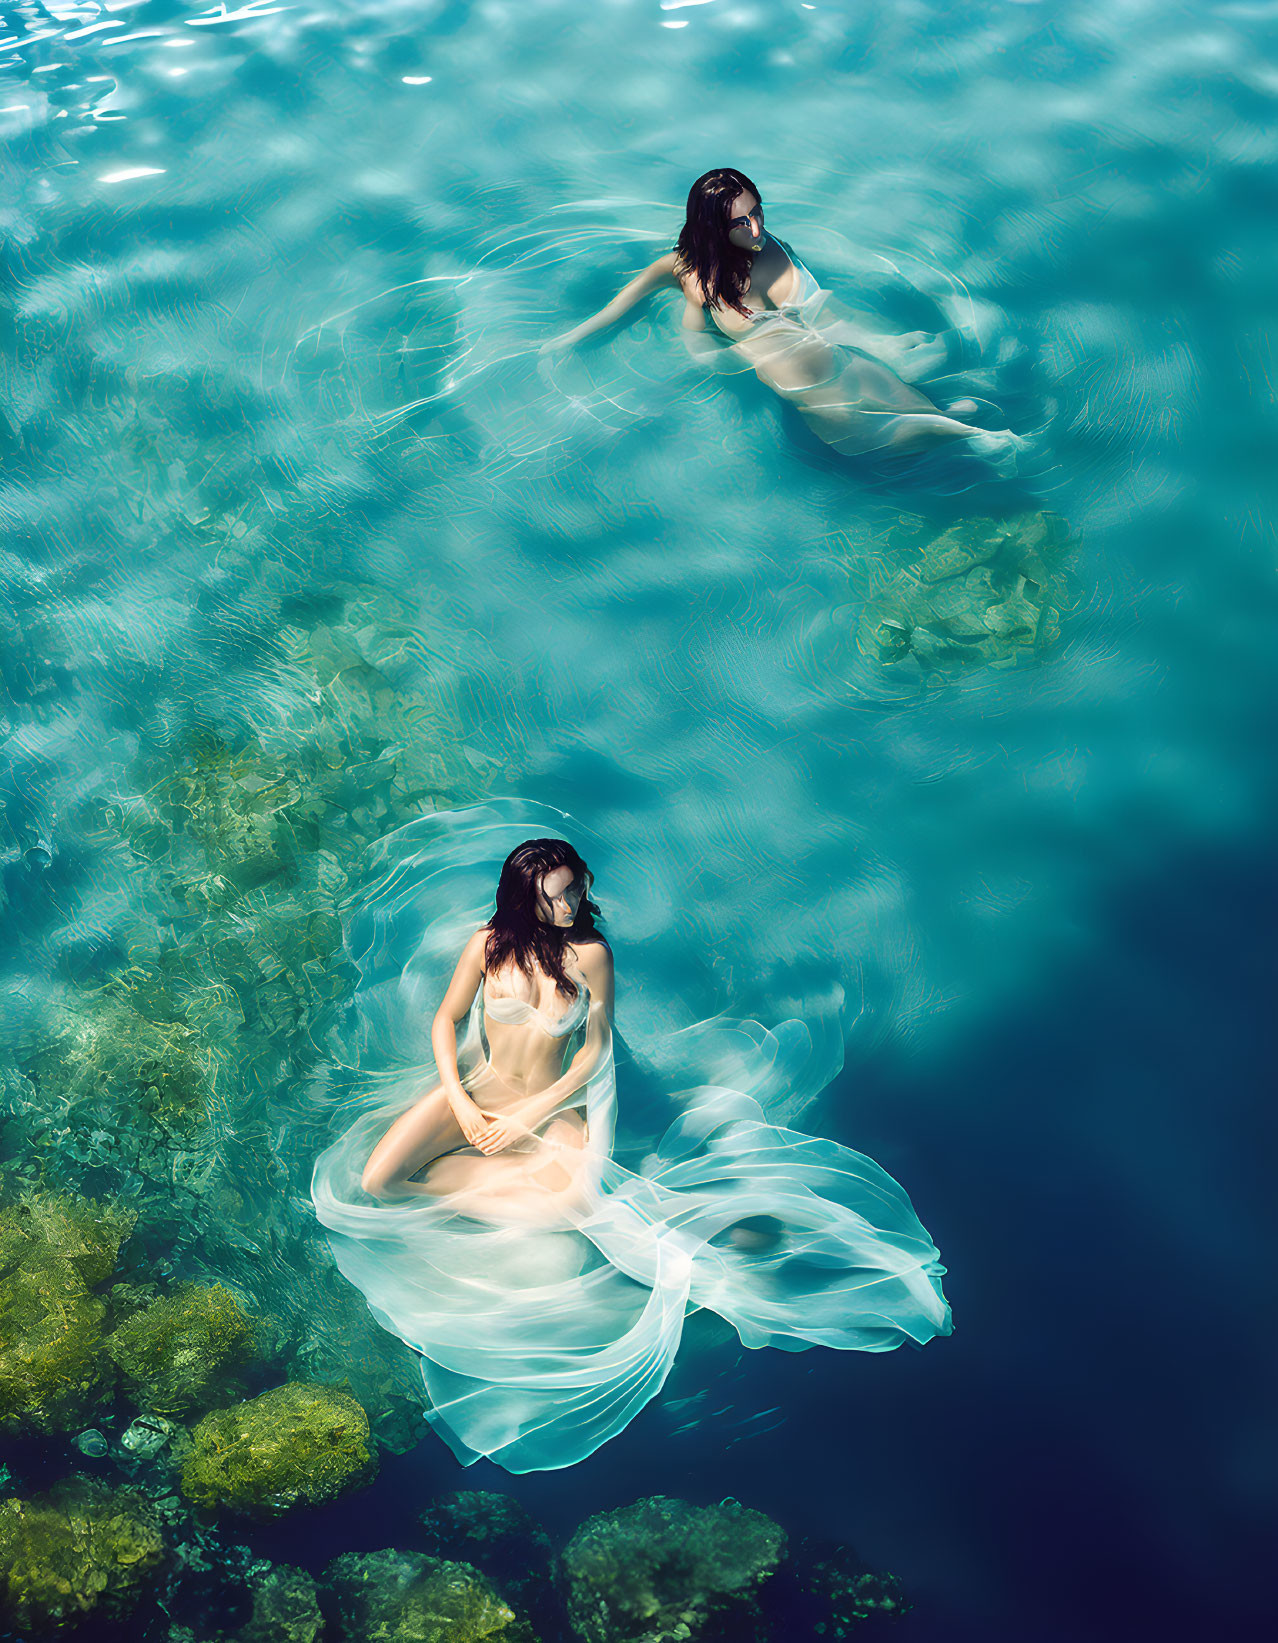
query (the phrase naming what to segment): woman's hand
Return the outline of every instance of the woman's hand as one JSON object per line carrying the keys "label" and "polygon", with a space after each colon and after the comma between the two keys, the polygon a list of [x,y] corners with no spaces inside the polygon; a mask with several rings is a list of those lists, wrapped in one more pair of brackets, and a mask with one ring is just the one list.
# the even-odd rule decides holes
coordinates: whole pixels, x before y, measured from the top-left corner
{"label": "woman's hand", "polygon": [[571,351],[578,338],[577,331],[573,330],[549,339],[542,344],[538,350],[540,357],[553,357]]}
{"label": "woman's hand", "polygon": [[490,1127],[489,1119],[468,1096],[450,1102],[454,1116],[467,1142],[471,1145],[484,1150],[482,1144]]}
{"label": "woman's hand", "polygon": [[485,1156],[492,1156],[507,1149],[517,1141],[529,1134],[528,1127],[510,1115],[494,1115],[489,1119],[485,1132],[475,1144]]}

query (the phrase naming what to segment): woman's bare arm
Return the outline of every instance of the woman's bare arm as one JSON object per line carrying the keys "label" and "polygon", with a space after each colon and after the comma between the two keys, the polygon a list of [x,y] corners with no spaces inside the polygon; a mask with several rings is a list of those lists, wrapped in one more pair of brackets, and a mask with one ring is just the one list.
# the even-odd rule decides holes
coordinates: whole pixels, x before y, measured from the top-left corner
{"label": "woman's bare arm", "polygon": [[547,342],[542,349],[543,353],[570,348],[583,338],[607,327],[631,310],[641,299],[652,291],[664,286],[679,286],[674,274],[675,253],[671,252],[653,262],[631,281],[600,311],[571,330]]}
{"label": "woman's bare arm", "polygon": [[432,1024],[431,1041],[440,1081],[454,1115],[468,1140],[474,1142],[474,1134],[487,1127],[488,1121],[462,1086],[458,1065],[456,1027],[467,1016],[483,978],[487,930],[481,929],[468,940]]}

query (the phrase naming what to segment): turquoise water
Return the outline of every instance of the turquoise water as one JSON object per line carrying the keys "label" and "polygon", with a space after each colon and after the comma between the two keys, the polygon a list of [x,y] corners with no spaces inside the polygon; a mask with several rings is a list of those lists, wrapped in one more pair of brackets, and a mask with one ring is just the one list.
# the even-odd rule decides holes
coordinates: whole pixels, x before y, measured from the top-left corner
{"label": "turquoise water", "polygon": [[[426,808],[506,793],[557,806],[608,839],[647,894],[640,913],[598,898],[631,948],[619,1005],[622,1033],[708,1017],[841,1010],[845,1071],[804,1122],[868,1152],[905,1183],[950,1266],[955,1338],[908,1357],[703,1358],[725,1392],[690,1425],[657,1408],[581,1469],[515,1486],[529,1507],[561,1523],[645,1492],[740,1497],[796,1529],[843,1537],[908,1582],[915,1639],[1118,1637],[1258,1619],[1265,1332],[1255,1302],[1262,1205],[1259,997],[1271,950],[1275,599],[1270,484],[1278,8],[1267,5],[556,5],[232,7],[226,20],[152,0],[130,7],[2,6],[3,667],[7,1026],[16,1063],[10,1157],[56,1154],[53,1179],[154,1204],[147,1258],[236,1280],[273,1312],[296,1363],[332,1367],[364,1326],[322,1275],[304,1188],[356,1043],[334,928],[372,840]],[[704,375],[679,345],[675,294],[553,367],[535,352],[673,241],[690,179],[722,162],[755,176],[779,233],[829,286],[909,327],[960,329],[956,379],[1037,440],[1024,483],[963,489],[974,476],[869,473],[835,458],[756,383]],[[857,628],[917,537],[961,518],[1049,508],[1068,523],[1070,600],[1053,647],[933,679],[865,654]],[[116,1034],[180,1019],[197,1037],[185,1075],[212,1116],[157,1132],[94,1094],[104,985]],[[428,1445],[388,1466],[372,1508],[330,1508],[333,1546],[386,1544],[399,1509],[462,1476]],[[62,1085],[39,1058],[77,1044]]]}

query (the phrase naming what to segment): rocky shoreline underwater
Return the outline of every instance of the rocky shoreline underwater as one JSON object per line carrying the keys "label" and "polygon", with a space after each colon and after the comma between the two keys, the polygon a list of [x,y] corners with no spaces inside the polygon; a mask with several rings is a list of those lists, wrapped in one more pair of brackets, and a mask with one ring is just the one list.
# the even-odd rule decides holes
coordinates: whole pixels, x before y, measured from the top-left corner
{"label": "rocky shoreline underwater", "polygon": [[[377,1638],[389,1643],[467,1643],[487,1637],[513,1643],[621,1643],[842,1636],[906,1612],[898,1581],[868,1570],[848,1547],[796,1545],[764,1514],[731,1500],[703,1508],[662,1496],[592,1516],[559,1548],[513,1498],[479,1491],[444,1495],[419,1517],[402,1546],[337,1556],[317,1576],[254,1551],[251,1526],[348,1495],[373,1482],[379,1452],[365,1408],[344,1388],[291,1379],[245,1397],[247,1383],[271,1374],[253,1318],[222,1285],[141,1286],[116,1275],[138,1216],[118,1204],[29,1190],[0,1212],[0,1310],[6,1342],[0,1365],[0,1421],[10,1433],[40,1435],[49,1463],[80,1464],[50,1488],[0,1501],[0,1622],[5,1637],[131,1638],[143,1643],[290,1643]],[[0,1486],[16,1482],[6,1466]]]}

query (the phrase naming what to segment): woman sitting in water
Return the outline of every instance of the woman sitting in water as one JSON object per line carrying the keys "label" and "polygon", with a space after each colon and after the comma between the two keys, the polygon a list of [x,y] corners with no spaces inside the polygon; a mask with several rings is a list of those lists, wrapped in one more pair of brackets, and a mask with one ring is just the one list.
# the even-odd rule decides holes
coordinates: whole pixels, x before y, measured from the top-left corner
{"label": "woman sitting in water", "polygon": [[[441,1084],[397,1120],[374,1149],[362,1173],[362,1187],[373,1196],[448,1195],[469,1210],[506,1218],[555,1219],[578,1187],[585,1126],[581,1113],[590,1074],[610,1052],[613,975],[611,952],[595,928],[586,867],[569,844],[535,839],[510,855],[498,880],[495,917],[468,940],[432,1026],[431,1040]],[[481,990],[488,1056],[471,1067],[464,1082],[459,1066],[456,1025],[467,1018]],[[581,1027],[585,1038],[565,1067],[565,1049]]]}
{"label": "woman sitting in water", "polygon": [[673,285],[685,295],[681,326],[689,333],[704,333],[707,315],[738,357],[768,386],[794,404],[821,440],[848,455],[879,451],[905,455],[959,442],[1004,473],[1015,472],[1016,453],[1027,443],[1009,431],[987,432],[957,419],[977,411],[975,401],[959,400],[943,411],[907,382],[938,373],[948,353],[943,339],[918,331],[895,336],[876,331],[871,316],[840,310],[788,247],[766,232],[760,191],[741,171],[720,167],[701,176],[690,189],[685,222],[674,250],[654,261],[597,314],[544,346],[547,353],[563,349],[616,321],[652,290]]}
{"label": "woman sitting in water", "polygon": [[[500,870],[494,916],[467,940],[431,1030],[439,1082],[424,1095],[367,1112],[317,1160],[311,1195],[342,1272],[362,1290],[375,1317],[419,1352],[430,1420],[464,1464],[486,1455],[515,1472],[572,1465],[615,1434],[658,1392],[673,1363],[686,1312],[704,1305],[730,1321],[746,1346],[828,1346],[880,1351],[950,1332],[937,1253],[900,1186],[870,1160],[842,1146],[770,1124],[758,1102],[716,1078],[693,1077],[680,1114],[637,1174],[614,1160],[613,959],[596,927],[591,874],[573,846],[560,839],[536,838],[515,847]],[[445,878],[436,868],[429,882],[433,922],[417,944],[417,952],[443,950],[436,929],[452,929]],[[395,949],[398,938],[379,909],[374,925],[378,952]],[[767,1070],[785,1076],[774,1039]]]}

